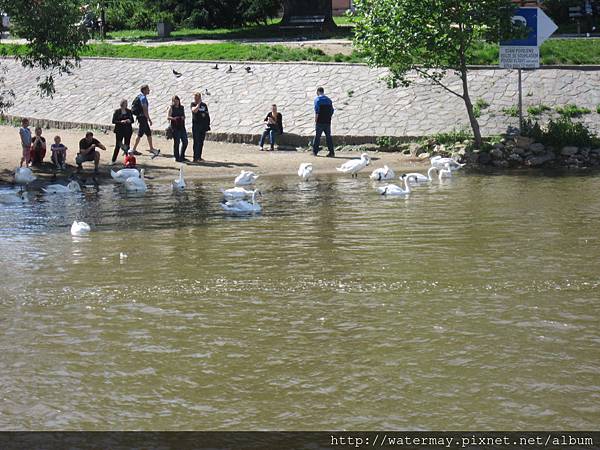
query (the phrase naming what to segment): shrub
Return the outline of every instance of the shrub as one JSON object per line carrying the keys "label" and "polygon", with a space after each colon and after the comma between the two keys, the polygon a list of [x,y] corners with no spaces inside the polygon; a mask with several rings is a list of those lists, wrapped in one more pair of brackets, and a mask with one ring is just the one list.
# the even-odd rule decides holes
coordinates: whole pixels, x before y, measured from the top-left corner
{"label": "shrub", "polygon": [[398,145],[398,139],[395,138],[391,136],[381,136],[376,139],[376,145],[383,148],[390,148],[394,147]]}
{"label": "shrub", "polygon": [[473,139],[473,136],[471,132],[464,129],[458,130],[454,129],[453,131],[447,132],[439,133],[433,136],[433,138],[438,144],[449,145],[464,141]]}
{"label": "shrub", "polygon": [[502,111],[504,114],[510,117],[518,117],[519,115],[519,113],[518,106],[514,105],[514,106],[503,108]]}
{"label": "shrub", "polygon": [[546,105],[540,104],[538,105],[534,105],[530,106],[527,108],[527,112],[529,115],[537,117],[543,114],[543,113],[551,110],[551,108]]}
{"label": "shrub", "polygon": [[491,105],[485,100],[480,98],[476,102],[473,108],[473,112],[476,118],[478,118],[481,116],[481,112],[482,110],[487,108]]}
{"label": "shrub", "polygon": [[559,106],[555,108],[556,112],[563,117],[568,118],[579,117],[584,114],[588,114],[591,112],[590,109],[583,107],[579,107],[574,104],[568,104],[563,106]]}
{"label": "shrub", "polygon": [[557,120],[550,120],[545,129],[540,126],[538,122],[533,123],[528,120],[525,123],[521,134],[532,138],[536,141],[555,148],[559,149],[565,146],[592,147],[600,146],[600,138],[591,131],[583,124],[579,122],[573,122],[569,117],[562,117]]}

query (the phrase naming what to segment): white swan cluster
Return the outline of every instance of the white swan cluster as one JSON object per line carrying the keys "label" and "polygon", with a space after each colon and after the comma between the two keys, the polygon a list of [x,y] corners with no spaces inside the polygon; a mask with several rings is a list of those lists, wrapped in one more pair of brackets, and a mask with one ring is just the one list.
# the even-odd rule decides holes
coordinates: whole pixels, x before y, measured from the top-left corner
{"label": "white swan cluster", "polygon": [[241,186],[253,185],[259,177],[254,172],[242,170],[239,175],[235,178],[234,183],[235,187],[227,189],[220,189],[223,194],[223,199],[220,204],[223,210],[228,213],[237,215],[256,214],[262,212],[262,206],[257,202],[257,198],[262,194],[256,189],[252,190],[248,190]]}

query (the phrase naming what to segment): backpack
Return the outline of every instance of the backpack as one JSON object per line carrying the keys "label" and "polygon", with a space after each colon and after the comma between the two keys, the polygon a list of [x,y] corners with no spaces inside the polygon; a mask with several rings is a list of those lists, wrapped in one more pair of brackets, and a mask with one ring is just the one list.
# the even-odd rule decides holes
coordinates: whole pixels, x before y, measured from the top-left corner
{"label": "backpack", "polygon": [[138,116],[142,115],[143,113],[140,96],[138,95],[133,101],[131,105],[131,110],[133,115]]}

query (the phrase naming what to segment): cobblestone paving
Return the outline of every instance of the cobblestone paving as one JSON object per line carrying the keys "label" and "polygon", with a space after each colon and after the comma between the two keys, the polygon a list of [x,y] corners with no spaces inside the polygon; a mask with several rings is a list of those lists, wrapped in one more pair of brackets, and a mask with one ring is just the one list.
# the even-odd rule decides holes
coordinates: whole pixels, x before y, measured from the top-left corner
{"label": "cobblestone paving", "polygon": [[[143,61],[107,59],[84,59],[74,74],[57,78],[54,98],[40,98],[36,92],[36,73],[11,60],[3,61],[8,68],[7,87],[15,91],[15,104],[7,114],[60,121],[108,125],[121,98],[133,100],[143,82],[151,85],[150,108],[155,128],[164,129],[166,125],[166,112],[172,95],[178,94],[188,109],[194,91],[209,92],[204,98],[211,112],[213,132],[259,134],[262,129],[262,121],[272,103],[276,103],[283,114],[286,132],[309,137],[313,131],[312,103],[317,86],[323,86],[336,107],[333,124],[333,134],[355,136],[419,136],[468,127],[468,120],[462,100],[421,79],[408,88],[389,89],[383,80],[386,70],[369,68],[363,65],[296,63],[234,63],[232,73],[225,73],[230,64],[218,63],[219,69],[214,69],[215,63],[198,62]],[[581,120],[600,133],[600,115],[595,111],[600,102],[600,68],[592,70],[545,69],[523,73],[524,106],[543,104],[553,107],[570,103],[593,110]],[[508,126],[517,126],[517,119],[505,115],[501,110],[517,104],[517,71],[484,69],[471,71],[471,100],[484,99],[490,106],[482,111],[480,122],[485,135],[505,132]],[[449,80],[452,88],[460,89],[460,80],[452,75]],[[243,70],[247,65],[252,68],[251,74]],[[183,74],[176,78],[171,69]]]}

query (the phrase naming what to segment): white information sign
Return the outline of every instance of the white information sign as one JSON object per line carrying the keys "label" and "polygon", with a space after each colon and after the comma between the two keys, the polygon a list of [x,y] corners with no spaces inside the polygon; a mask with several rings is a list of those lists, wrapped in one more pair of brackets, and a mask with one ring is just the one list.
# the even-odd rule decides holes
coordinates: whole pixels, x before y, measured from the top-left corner
{"label": "white information sign", "polygon": [[539,59],[539,47],[535,46],[501,46],[499,58],[501,68],[512,69],[534,69],[539,68],[540,64]]}

